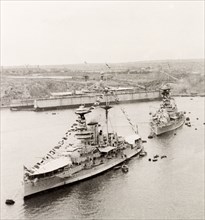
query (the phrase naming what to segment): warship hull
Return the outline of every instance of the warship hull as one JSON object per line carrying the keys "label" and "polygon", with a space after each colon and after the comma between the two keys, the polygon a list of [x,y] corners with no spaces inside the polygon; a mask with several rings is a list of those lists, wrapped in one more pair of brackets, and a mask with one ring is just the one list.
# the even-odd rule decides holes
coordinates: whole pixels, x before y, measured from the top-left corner
{"label": "warship hull", "polygon": [[57,175],[50,177],[39,179],[35,182],[24,182],[24,199],[30,198],[31,197],[41,192],[46,191],[62,186],[70,184],[84,180],[93,177],[110,169],[118,165],[135,156],[139,155],[142,151],[144,149],[140,148],[141,149],[133,148],[134,149],[129,148],[124,150],[123,153],[127,157],[121,157],[123,156],[119,155],[115,158],[105,158],[103,159],[103,163],[95,166],[93,166],[87,169],[83,169],[83,165],[79,165],[78,168],[74,174],[70,175],[65,173],[61,175]]}
{"label": "warship hull", "polygon": [[167,132],[172,131],[180,127],[184,124],[185,120],[185,116],[183,115],[182,117],[176,120],[174,120],[167,124],[163,126],[159,126],[155,124],[154,125],[151,121],[151,128],[153,133],[158,136],[159,135],[163,134]]}

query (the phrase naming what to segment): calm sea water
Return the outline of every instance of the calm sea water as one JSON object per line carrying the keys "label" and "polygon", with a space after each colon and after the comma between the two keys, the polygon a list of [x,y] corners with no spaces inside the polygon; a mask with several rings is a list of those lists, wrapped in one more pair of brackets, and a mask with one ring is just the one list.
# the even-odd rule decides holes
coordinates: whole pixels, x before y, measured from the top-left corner
{"label": "calm sea water", "polygon": [[[110,110],[110,127],[122,135],[127,135],[132,134],[132,130],[119,107],[123,107],[133,122],[138,124],[139,132],[143,139],[148,141],[144,144],[148,155],[142,159],[134,158],[128,163],[129,171],[126,175],[120,170],[111,170],[94,178],[69,186],[57,189],[51,192],[34,197],[29,200],[24,201],[22,195],[22,180],[23,164],[29,166],[36,162],[53,147],[63,136],[65,132],[75,121],[75,117],[74,110],[68,110],[56,111],[56,116],[51,113],[55,111],[41,112],[12,112],[8,110],[1,110],[1,219],[115,219],[204,219],[204,123],[204,98],[187,98],[177,98],[178,109],[187,111],[187,116],[191,118],[192,127],[184,126],[176,131],[168,133],[159,137],[152,139],[148,139],[149,131],[148,120],[149,122],[149,112],[154,110],[159,106],[159,102],[138,103],[115,106]],[[97,109],[93,114],[88,114],[88,119],[97,118],[100,120],[104,118],[104,114],[102,109]],[[161,156],[166,154],[167,158],[154,162],[150,162],[147,160],[157,154]],[[17,202],[12,206],[5,205],[5,201],[8,197],[13,199]]]}

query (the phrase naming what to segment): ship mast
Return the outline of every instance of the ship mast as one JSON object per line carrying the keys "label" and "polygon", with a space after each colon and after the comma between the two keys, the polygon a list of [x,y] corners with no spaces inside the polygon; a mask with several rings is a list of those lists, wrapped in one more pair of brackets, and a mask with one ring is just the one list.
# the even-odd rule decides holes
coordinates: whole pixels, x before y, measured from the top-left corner
{"label": "ship mast", "polygon": [[[104,89],[105,101],[105,106],[102,106],[103,109],[105,109],[106,123],[107,142],[108,145],[109,136],[108,121],[108,112],[110,108],[111,108],[113,107],[109,105],[108,98],[108,94],[109,90],[108,87],[105,87]],[[110,72],[110,66],[106,63],[107,64],[105,64],[108,68]],[[106,75],[106,86],[107,86],[107,73]]]}
{"label": "ship mast", "polygon": [[110,108],[113,108],[109,105],[108,100],[108,89],[106,89],[104,90],[105,94],[105,106],[101,107],[104,109],[105,109],[106,122],[106,126],[107,138],[107,142],[109,140],[109,136],[108,123],[108,112]]}

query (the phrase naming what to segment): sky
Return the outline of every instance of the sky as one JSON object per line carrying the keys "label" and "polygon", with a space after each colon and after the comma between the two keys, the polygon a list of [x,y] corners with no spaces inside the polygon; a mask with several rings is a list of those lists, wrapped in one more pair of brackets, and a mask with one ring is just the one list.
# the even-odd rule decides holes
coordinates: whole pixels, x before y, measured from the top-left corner
{"label": "sky", "polygon": [[101,63],[108,62],[112,63],[151,60],[180,59],[193,59],[204,58],[204,1],[9,1],[1,0],[1,66],[24,65],[48,65],[82,63]]}

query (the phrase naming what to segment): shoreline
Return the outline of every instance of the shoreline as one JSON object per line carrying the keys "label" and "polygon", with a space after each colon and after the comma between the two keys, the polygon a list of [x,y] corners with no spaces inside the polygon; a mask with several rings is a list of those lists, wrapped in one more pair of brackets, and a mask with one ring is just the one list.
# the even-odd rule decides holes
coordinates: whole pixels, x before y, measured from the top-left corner
{"label": "shoreline", "polygon": [[[35,111],[35,108],[32,106],[19,106],[21,105],[14,107],[13,106],[13,110],[12,109],[10,105],[3,105],[5,106],[0,106],[0,110],[3,109],[10,109],[11,111],[31,111]],[[186,97],[190,98],[197,97],[205,97],[205,94],[203,93],[201,94],[174,94],[171,96],[176,97]],[[136,100],[138,101],[133,101],[135,102],[148,102],[151,100]],[[63,108],[57,107],[56,108],[50,109],[48,110],[56,110],[61,109]],[[71,106],[66,106],[64,107],[68,109],[71,108],[73,107]],[[28,101],[23,99],[21,100],[18,101],[24,102]],[[129,101],[133,103],[134,102],[131,100]],[[59,98],[53,98],[57,100]],[[155,100],[157,99],[152,99]],[[33,101],[35,101],[34,99]]]}

